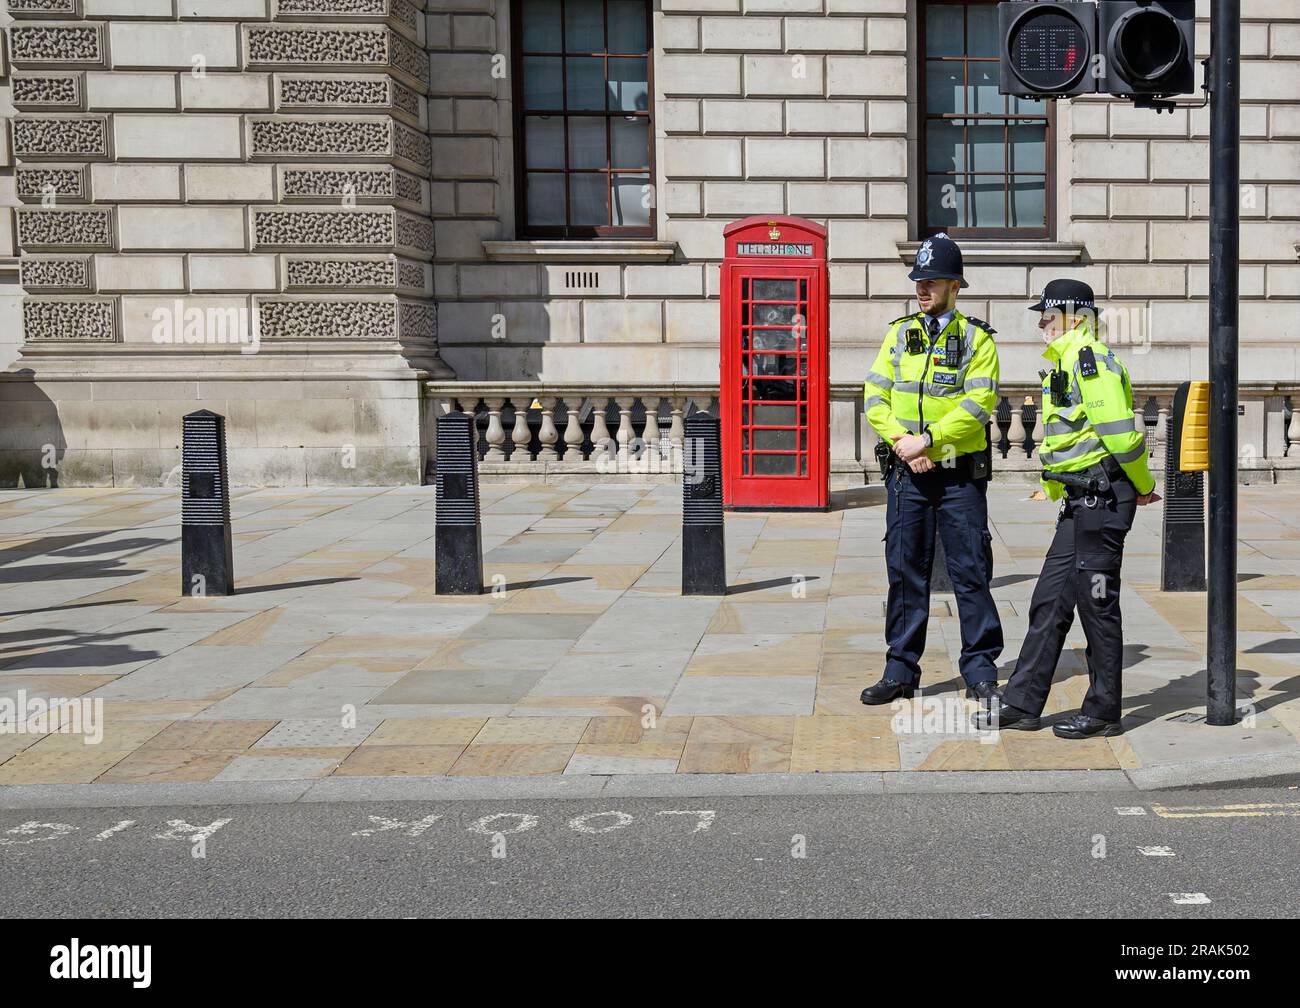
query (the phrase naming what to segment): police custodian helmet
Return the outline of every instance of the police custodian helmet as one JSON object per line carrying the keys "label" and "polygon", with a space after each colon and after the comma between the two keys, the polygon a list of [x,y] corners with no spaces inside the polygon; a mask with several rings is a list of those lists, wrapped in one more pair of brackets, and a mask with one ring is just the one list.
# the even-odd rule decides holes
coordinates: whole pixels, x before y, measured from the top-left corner
{"label": "police custodian helmet", "polygon": [[1056,279],[1048,282],[1039,301],[1029,306],[1028,310],[1042,312],[1057,308],[1066,314],[1079,314],[1085,311],[1095,312],[1095,298],[1093,290],[1086,282],[1070,279]]}
{"label": "police custodian helmet", "polygon": [[962,288],[969,286],[964,277],[962,254],[958,245],[945,233],[941,232],[924,240],[917,252],[914,267],[909,274],[910,280],[949,279],[959,280]]}

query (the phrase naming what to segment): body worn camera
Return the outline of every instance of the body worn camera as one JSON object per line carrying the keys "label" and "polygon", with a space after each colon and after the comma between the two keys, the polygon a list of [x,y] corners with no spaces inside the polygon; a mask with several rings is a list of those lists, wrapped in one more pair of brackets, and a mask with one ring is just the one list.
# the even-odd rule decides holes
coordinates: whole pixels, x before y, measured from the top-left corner
{"label": "body worn camera", "polygon": [[1069,373],[1059,368],[1053,370],[1050,374],[1050,391],[1052,404],[1056,406],[1065,406],[1070,405],[1069,392]]}

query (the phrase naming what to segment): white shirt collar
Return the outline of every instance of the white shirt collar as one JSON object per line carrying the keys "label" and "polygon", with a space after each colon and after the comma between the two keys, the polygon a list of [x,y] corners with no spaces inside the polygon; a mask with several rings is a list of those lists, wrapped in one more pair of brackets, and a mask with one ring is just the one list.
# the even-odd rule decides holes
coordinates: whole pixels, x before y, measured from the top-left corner
{"label": "white shirt collar", "polygon": [[[939,332],[941,333],[945,330],[952,320],[955,314],[955,308],[947,311],[936,317],[939,324]],[[924,322],[927,332],[929,328],[929,321],[933,316],[923,313]]]}

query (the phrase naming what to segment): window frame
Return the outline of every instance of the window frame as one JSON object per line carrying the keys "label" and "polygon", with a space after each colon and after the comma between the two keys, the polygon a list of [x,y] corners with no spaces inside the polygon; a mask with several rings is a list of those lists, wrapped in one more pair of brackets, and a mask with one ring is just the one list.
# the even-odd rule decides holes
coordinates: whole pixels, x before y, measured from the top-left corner
{"label": "window frame", "polygon": [[[980,6],[997,8],[996,0],[927,0],[917,6],[917,36],[918,54],[917,89],[918,128],[917,132],[918,210],[918,233],[921,240],[942,232],[957,238],[1026,241],[1052,241],[1056,233],[1056,101],[1047,99],[1046,115],[1014,115],[1008,110],[1000,114],[978,113],[932,113],[928,112],[927,67],[930,62],[963,62],[964,88],[970,89],[969,68],[971,63],[999,63],[998,57],[930,57],[927,47],[928,8],[940,5],[969,7]],[[976,121],[986,118],[1004,123],[1004,170],[1000,172],[951,172],[950,178],[962,179],[984,175],[1004,178],[1004,217],[1010,219],[1011,186],[1008,180],[1018,174],[1035,176],[1039,172],[1010,172],[1010,128],[1017,120],[1045,123],[1044,180],[1045,223],[1042,227],[974,227],[931,225],[929,221],[929,181],[931,176],[943,174],[928,170],[928,124],[932,121]],[[963,51],[969,48],[969,20],[963,11]],[[963,186],[968,201],[974,198],[967,186]],[[964,132],[965,145],[969,151],[969,142]],[[1012,96],[1002,96],[1006,105]]]}
{"label": "window frame", "polygon": [[[525,240],[657,239],[657,181],[655,157],[655,73],[654,0],[643,0],[646,17],[646,36],[647,110],[641,113],[584,110],[574,113],[567,109],[567,57],[591,54],[568,53],[564,48],[564,24],[566,0],[560,0],[561,60],[561,84],[565,107],[548,113],[565,119],[574,115],[601,118],[606,122],[607,159],[601,172],[606,178],[607,216],[612,217],[609,177],[614,171],[610,164],[612,142],[609,124],[614,119],[631,115],[645,119],[647,128],[647,177],[652,196],[647,226],[587,225],[574,226],[568,223],[569,175],[593,173],[587,170],[569,168],[570,153],[567,126],[564,135],[564,168],[535,169],[544,173],[562,175],[565,179],[566,223],[562,225],[529,225],[528,220],[527,191],[526,122],[528,115],[524,99],[524,60],[530,55],[554,56],[554,53],[536,54],[525,53],[523,43],[523,0],[515,0],[511,5],[510,20],[512,93],[514,141],[513,145],[515,214],[515,234]],[[606,46],[608,42],[608,0],[602,0]],[[605,82],[607,86],[609,53],[607,48],[603,54],[606,60]],[[614,56],[642,55],[629,53]]]}

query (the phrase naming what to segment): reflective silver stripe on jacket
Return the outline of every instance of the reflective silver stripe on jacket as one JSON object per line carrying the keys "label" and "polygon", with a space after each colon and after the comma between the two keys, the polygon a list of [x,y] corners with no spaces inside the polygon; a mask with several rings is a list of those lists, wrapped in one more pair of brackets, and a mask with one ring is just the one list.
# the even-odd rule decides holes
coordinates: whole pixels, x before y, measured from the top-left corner
{"label": "reflective silver stripe on jacket", "polygon": [[1111,435],[1131,432],[1135,430],[1135,418],[1129,416],[1129,418],[1106,422],[1093,424],[1094,430],[1100,435]]}
{"label": "reflective silver stripe on jacket", "polygon": [[1087,417],[1081,411],[1077,417],[1069,418],[1060,416],[1056,419],[1045,424],[1045,432],[1047,436],[1063,436],[1078,432],[1087,425]]}
{"label": "reflective silver stripe on jacket", "polygon": [[895,417],[898,423],[910,432],[914,433],[918,433],[922,430],[921,421],[899,417]]}
{"label": "reflective silver stripe on jacket", "polygon": [[952,386],[927,382],[924,387],[926,394],[935,397],[946,397],[963,394],[963,388],[957,384]]}
{"label": "reflective silver stripe on jacket", "polygon": [[991,377],[976,377],[974,378],[966,379],[963,384],[963,390],[968,392],[976,389],[985,388],[989,388],[996,392],[999,384]]}
{"label": "reflective silver stripe on jacket", "polygon": [[864,409],[869,410],[875,406],[883,404],[885,401],[883,397],[878,395],[868,397],[865,401]]}
{"label": "reflective silver stripe on jacket", "polygon": [[1145,456],[1147,449],[1144,434],[1142,443],[1135,448],[1129,451],[1121,453],[1113,453],[1112,457],[1121,464],[1135,461]]}
{"label": "reflective silver stripe on jacket", "polygon": [[898,392],[904,394],[917,394],[922,384],[918,381],[894,382],[894,389]]}
{"label": "reflective silver stripe on jacket", "polygon": [[870,372],[866,377],[865,381],[880,388],[888,390],[892,387],[894,383],[893,379],[875,372]]}
{"label": "reflective silver stripe on jacket", "polygon": [[979,405],[969,398],[965,398],[958,404],[974,417],[979,423],[988,423],[990,419],[990,414]]}
{"label": "reflective silver stripe on jacket", "polygon": [[1072,446],[1055,451],[1040,453],[1040,460],[1045,464],[1054,464],[1071,460],[1085,456],[1089,453],[1103,448],[1101,442],[1095,439],[1087,439]]}

